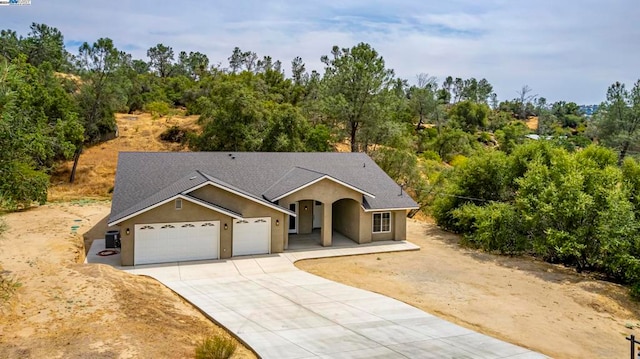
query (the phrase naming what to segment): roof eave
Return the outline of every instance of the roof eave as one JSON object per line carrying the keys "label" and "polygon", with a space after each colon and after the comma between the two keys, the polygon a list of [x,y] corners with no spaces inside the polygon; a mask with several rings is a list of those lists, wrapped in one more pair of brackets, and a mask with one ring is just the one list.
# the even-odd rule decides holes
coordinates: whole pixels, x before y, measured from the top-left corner
{"label": "roof eave", "polygon": [[371,208],[367,209],[363,206],[361,206],[364,212],[368,213],[369,212],[375,212],[388,211],[407,210],[412,210],[421,208],[419,206],[405,207],[397,207],[377,208]]}
{"label": "roof eave", "polygon": [[344,182],[334,178],[334,177],[327,175],[318,178],[312,181],[308,182],[289,191],[270,200],[273,201],[277,201],[294,193],[312,185],[324,179],[327,179],[337,183],[371,198],[375,198],[375,195],[360,189],[356,187]]}
{"label": "roof eave", "polygon": [[234,189],[208,180],[205,182],[199,185],[182,192],[182,194],[186,194],[190,193],[207,185],[211,185],[218,188],[228,191],[239,196],[257,203],[271,208],[291,216],[296,217],[295,213],[278,205],[274,204],[267,200],[263,200],[242,192],[238,191]]}
{"label": "roof eave", "polygon": [[108,226],[114,226],[127,220],[153,209],[170,202],[176,199],[183,199],[195,204],[199,205],[212,210],[229,216],[236,219],[241,219],[243,218],[241,214],[234,212],[198,199],[197,198],[180,193],[164,200],[156,203],[123,217],[113,221],[107,223]]}

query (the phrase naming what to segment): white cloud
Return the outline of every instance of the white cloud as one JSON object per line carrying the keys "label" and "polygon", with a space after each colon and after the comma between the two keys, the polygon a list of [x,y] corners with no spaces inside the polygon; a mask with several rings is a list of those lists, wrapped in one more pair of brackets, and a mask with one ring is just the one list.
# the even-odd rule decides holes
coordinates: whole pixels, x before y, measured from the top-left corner
{"label": "white cloud", "polygon": [[439,25],[453,30],[462,31],[475,31],[482,30],[488,27],[488,26],[481,16],[476,14],[460,13],[452,13],[448,14],[427,14],[423,16],[418,16],[417,18],[427,25]]}
{"label": "white cloud", "polygon": [[320,56],[329,53],[333,45],[347,47],[367,41],[380,53],[399,76],[413,81],[417,73],[426,72],[440,78],[447,76],[487,78],[502,99],[512,98],[523,84],[528,84],[537,93],[550,99],[592,103],[601,102],[609,84],[617,80],[630,83],[640,78],[637,66],[640,50],[637,42],[640,37],[640,9],[635,0],[616,0],[608,2],[585,0],[578,2],[543,0],[533,2],[498,0],[409,1],[355,0],[328,2],[238,0],[231,2],[208,2],[202,1],[160,2],[147,0],[110,2],[58,0],[49,2],[35,2],[29,7],[0,9],[0,23],[25,35],[31,22],[39,22],[58,27],[68,40],[93,42],[100,37],[111,37],[118,47],[129,49],[135,57],[145,58],[147,48],[159,43],[172,46],[177,54],[180,50],[205,52],[213,63],[225,63],[234,46],[281,60],[287,69],[294,56],[302,56],[309,69],[321,70]]}

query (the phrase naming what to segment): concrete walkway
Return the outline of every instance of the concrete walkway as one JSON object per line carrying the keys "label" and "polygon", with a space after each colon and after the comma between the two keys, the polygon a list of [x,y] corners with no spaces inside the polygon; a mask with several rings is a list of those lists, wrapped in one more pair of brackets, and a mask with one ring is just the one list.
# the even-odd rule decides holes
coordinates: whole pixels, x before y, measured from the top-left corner
{"label": "concrete walkway", "polygon": [[298,270],[292,263],[302,259],[420,249],[407,241],[379,245],[336,248],[240,258],[228,260],[189,262],[119,268],[132,273],[154,277],[203,311],[211,318],[234,333],[263,358],[508,358],[546,358],[540,354],[466,329],[426,313],[414,307],[388,297],[344,285]]}

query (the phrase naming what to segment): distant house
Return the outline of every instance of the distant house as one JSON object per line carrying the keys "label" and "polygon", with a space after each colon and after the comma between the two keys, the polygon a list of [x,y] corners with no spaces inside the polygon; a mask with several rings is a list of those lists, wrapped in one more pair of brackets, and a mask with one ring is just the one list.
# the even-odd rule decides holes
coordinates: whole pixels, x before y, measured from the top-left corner
{"label": "distant house", "polygon": [[126,152],[119,155],[109,226],[118,226],[121,232],[121,265],[134,265],[150,263],[227,258],[234,256],[275,253],[287,250],[290,236],[319,232],[319,240],[323,246],[331,246],[333,230],[359,243],[381,240],[404,240],[406,236],[406,214],[408,210],[417,208],[417,204],[364,153],[228,153],[214,152],[164,153]]}
{"label": "distant house", "polygon": [[524,136],[526,137],[526,138],[534,140],[541,140],[539,139],[548,140],[552,140],[555,138],[561,139],[565,139],[568,137],[566,136],[562,136],[556,137],[548,135],[546,136],[542,136],[535,134],[529,134]]}
{"label": "distant house", "polygon": [[590,117],[598,110],[599,106],[600,105],[580,105],[579,108],[581,112],[585,114],[585,116]]}

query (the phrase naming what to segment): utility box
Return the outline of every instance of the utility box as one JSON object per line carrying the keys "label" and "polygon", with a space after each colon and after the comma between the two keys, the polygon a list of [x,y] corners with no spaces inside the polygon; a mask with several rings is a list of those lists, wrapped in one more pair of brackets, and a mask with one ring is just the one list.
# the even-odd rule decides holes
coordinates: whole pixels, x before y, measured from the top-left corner
{"label": "utility box", "polygon": [[106,232],[105,237],[105,248],[120,248],[121,246],[120,236],[120,232],[117,230],[111,230]]}

